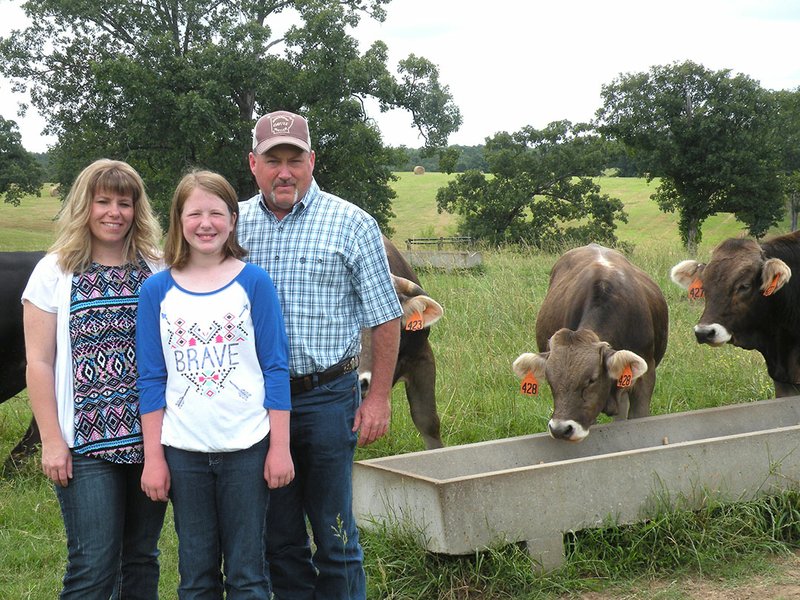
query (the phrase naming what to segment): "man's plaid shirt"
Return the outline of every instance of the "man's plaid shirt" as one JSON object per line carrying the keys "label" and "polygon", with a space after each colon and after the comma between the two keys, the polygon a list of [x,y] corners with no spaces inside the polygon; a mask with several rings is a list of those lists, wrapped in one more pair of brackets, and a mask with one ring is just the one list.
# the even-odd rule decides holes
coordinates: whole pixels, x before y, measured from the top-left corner
{"label": "man's plaid shirt", "polygon": [[296,203],[291,213],[279,221],[265,205],[261,194],[241,203],[237,231],[240,244],[249,251],[246,260],[267,269],[275,285],[283,312],[290,348],[290,375],[294,377],[322,371],[343,359],[360,353],[360,328],[372,327],[401,316],[402,312],[392,282],[380,231],[376,221],[362,209],[331,194],[321,191],[314,180],[303,199]]}

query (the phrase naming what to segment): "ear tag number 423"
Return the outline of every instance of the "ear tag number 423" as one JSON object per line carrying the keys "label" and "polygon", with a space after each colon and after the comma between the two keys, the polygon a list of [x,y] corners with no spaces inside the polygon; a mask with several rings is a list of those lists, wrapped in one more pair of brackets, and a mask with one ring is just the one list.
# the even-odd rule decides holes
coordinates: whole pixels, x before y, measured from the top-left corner
{"label": "ear tag number 423", "polygon": [[421,314],[419,311],[415,311],[406,321],[405,330],[410,331],[421,331],[424,327],[424,322]]}

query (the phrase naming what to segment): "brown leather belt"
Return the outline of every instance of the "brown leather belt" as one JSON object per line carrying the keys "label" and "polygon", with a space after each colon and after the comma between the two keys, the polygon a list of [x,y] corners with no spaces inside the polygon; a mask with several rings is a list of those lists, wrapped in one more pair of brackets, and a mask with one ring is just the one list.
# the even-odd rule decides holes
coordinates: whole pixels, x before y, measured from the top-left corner
{"label": "brown leather belt", "polygon": [[292,396],[310,391],[335,379],[345,374],[356,370],[359,364],[359,356],[353,356],[345,359],[321,372],[297,377],[290,378],[290,388]]}

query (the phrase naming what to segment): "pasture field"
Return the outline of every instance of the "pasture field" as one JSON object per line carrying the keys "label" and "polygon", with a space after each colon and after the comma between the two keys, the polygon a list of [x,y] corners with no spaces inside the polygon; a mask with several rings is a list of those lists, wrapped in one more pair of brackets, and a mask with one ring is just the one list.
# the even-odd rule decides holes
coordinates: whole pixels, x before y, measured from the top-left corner
{"label": "pasture field", "polygon": [[[371,600],[563,598],[603,592],[591,598],[678,598],[690,596],[639,594],[633,590],[688,573],[734,582],[770,572],[769,556],[787,552],[800,542],[800,498],[789,493],[766,502],[724,506],[709,498],[707,510],[696,513],[664,513],[639,526],[575,533],[573,553],[565,568],[547,575],[534,575],[523,547],[498,547],[472,557],[434,556],[420,549],[415,532],[392,526],[362,532]],[[430,335],[438,365],[437,398],[445,445],[455,445],[545,431],[552,405],[547,385],[536,398],[523,396],[509,365],[522,352],[536,350],[534,336],[535,315],[546,291],[550,268],[558,255],[516,250],[485,250],[481,269],[453,274],[427,270],[418,274],[426,291],[443,305],[445,313]],[[692,330],[703,308],[669,280],[669,268],[687,256],[678,242],[675,215],[663,215],[648,197],[655,188],[640,179],[602,178],[603,192],[623,199],[631,221],[620,226],[620,238],[635,244],[631,259],[653,277],[665,294],[670,310],[669,347],[659,369],[651,412],[661,414],[770,398],[774,392],[760,355],[730,347],[714,349],[696,344]],[[22,470],[5,474],[0,486],[0,598],[48,599],[56,597],[65,559],[65,541],[57,503],[34,458]],[[400,173],[393,240],[402,248],[407,237],[454,235],[455,217],[436,213],[435,190],[447,181],[447,175]],[[53,198],[26,198],[20,208],[0,204],[0,250],[46,248],[52,228]],[[393,415],[389,435],[357,453],[357,460],[420,450],[424,447],[411,421],[402,384],[393,391]],[[0,406],[0,459],[5,457],[27,427],[30,415],[24,394]],[[170,514],[162,535],[162,599],[173,599],[177,583],[177,548]],[[706,222],[699,257],[706,258],[712,246],[725,237],[742,234],[740,226],[724,214]]]}
{"label": "pasture field", "polygon": [[[393,206],[396,217],[391,224],[395,231],[391,238],[399,248],[404,249],[406,239],[413,237],[445,237],[456,235],[457,216],[446,213],[438,213],[436,209],[436,192],[456,176],[442,173],[428,172],[422,175],[405,172],[396,174],[398,179],[393,186],[398,195]],[[602,177],[597,180],[600,184],[602,193],[622,200],[628,215],[628,223],[619,223],[617,232],[620,240],[634,244],[672,244],[678,241],[676,214],[662,213],[650,198],[657,188],[658,180],[649,183],[641,178]],[[723,239],[742,235],[742,227],[730,213],[711,216],[703,225],[703,242],[700,248],[708,250]]]}

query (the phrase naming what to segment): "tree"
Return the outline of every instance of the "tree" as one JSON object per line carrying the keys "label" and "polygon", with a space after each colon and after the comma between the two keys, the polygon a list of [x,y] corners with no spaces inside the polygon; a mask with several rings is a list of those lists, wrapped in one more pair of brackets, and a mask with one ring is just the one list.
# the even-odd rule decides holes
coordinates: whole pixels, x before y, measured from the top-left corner
{"label": "tree", "polygon": [[5,202],[18,206],[24,194],[33,194],[39,197],[44,172],[34,155],[24,149],[21,142],[21,137],[15,121],[7,120],[0,115],[0,195],[5,194]]}
{"label": "tree", "polygon": [[800,170],[796,170],[788,174],[784,174],[781,178],[786,199],[787,207],[790,214],[790,223],[791,231],[796,231],[798,226],[798,215],[800,212]]}
{"label": "tree", "polygon": [[478,170],[467,171],[436,192],[438,209],[463,216],[458,232],[494,244],[524,242],[540,247],[594,241],[614,246],[617,242],[615,220],[627,221],[621,201],[599,193],[599,186],[590,178],[600,174],[606,162],[606,144],[584,124],[573,125],[568,121],[552,122],[543,131],[527,127],[514,134],[502,132],[487,140],[484,156],[492,176],[488,177]]}
{"label": "tree", "polygon": [[705,219],[718,212],[732,212],[753,236],[760,237],[781,218],[783,208],[777,164],[777,147],[774,135],[774,103],[757,82],[743,75],[732,76],[729,70],[713,72],[690,61],[679,64],[652,67],[649,72],[622,75],[602,88],[603,107],[598,110],[599,131],[613,139],[620,140],[632,150],[638,163],[648,170],[650,177],[661,176],[661,183],[652,197],[664,212],[678,211],[680,236],[685,246],[694,253],[701,238],[701,226]]}
{"label": "tree", "polygon": [[[94,2],[66,0],[43,0],[22,5],[33,25],[0,41],[0,71],[31,92],[31,101],[48,119],[48,131],[59,139],[52,156],[59,181],[67,187],[81,167],[102,155],[126,160],[139,170],[162,213],[181,174],[191,167],[209,168],[225,175],[245,198],[256,190],[246,162],[255,117],[278,108],[302,112],[309,120],[318,157],[315,174],[321,186],[364,207],[386,228],[391,215],[391,153],[384,148],[378,128],[366,117],[362,101],[369,96],[377,99],[382,110],[406,108],[431,149],[443,146],[462,121],[446,86],[440,85],[437,68],[424,58],[411,56],[398,64],[399,79],[388,72],[386,44],[378,41],[362,54],[348,30],[357,26],[362,18],[384,19],[387,0],[203,0]],[[288,17],[294,24],[281,31],[275,24]]]}
{"label": "tree", "polygon": [[487,171],[488,167],[483,156],[483,146],[474,146],[452,145],[447,148],[448,152],[446,156],[454,163],[449,171],[443,167],[450,166],[442,162],[443,153],[439,152],[435,156],[423,155],[422,149],[410,149],[403,146],[396,149],[402,155],[394,165],[398,171],[412,171],[416,165],[422,166],[426,172],[455,172],[462,173],[467,170],[472,169]]}
{"label": "tree", "polygon": [[800,88],[793,91],[780,91],[773,94],[778,107],[778,125],[777,130],[781,133],[778,137],[780,146],[782,181],[786,199],[786,206],[789,211],[792,231],[797,230],[800,207]]}

